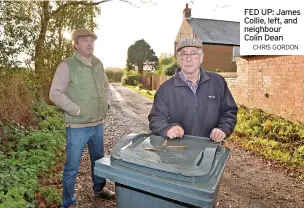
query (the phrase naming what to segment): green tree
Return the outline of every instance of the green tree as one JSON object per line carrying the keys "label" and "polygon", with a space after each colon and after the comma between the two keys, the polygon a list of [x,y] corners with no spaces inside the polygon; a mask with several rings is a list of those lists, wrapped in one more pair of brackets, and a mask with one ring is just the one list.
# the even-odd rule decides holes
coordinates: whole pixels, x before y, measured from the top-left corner
{"label": "green tree", "polygon": [[159,58],[158,66],[159,64],[159,66],[171,64],[170,63],[176,62],[175,59],[174,55],[167,53],[162,53]]}
{"label": "green tree", "polygon": [[38,27],[36,15],[34,11],[34,4],[31,2],[16,2],[0,1],[0,20],[1,24],[0,45],[0,66],[9,67],[17,67],[21,62],[17,59],[19,54],[22,52],[29,55],[34,53],[33,45],[35,44],[35,41],[38,37]]}
{"label": "green tree", "polygon": [[[64,57],[71,55],[72,51],[71,46],[71,42],[63,38],[63,31],[71,32],[80,27],[85,27],[93,30],[96,26],[94,18],[100,14],[100,10],[99,5],[113,0],[102,0],[98,1],[92,0],[68,1],[66,0],[24,1],[19,1],[1,0],[0,5],[0,66],[9,67],[19,66],[20,62],[16,58],[25,53],[34,64],[35,71],[39,74],[46,72],[55,65]],[[137,5],[127,0],[119,0],[122,2],[138,7]],[[145,4],[145,1],[140,2]]]}
{"label": "green tree", "polygon": [[16,66],[20,64],[16,58],[22,53],[29,56],[34,65],[35,72],[40,73],[47,71],[62,58],[72,54],[71,41],[63,39],[63,33],[66,31],[70,32],[80,27],[87,27],[93,30],[96,26],[93,20],[96,16],[100,14],[100,10],[96,5],[105,1],[93,3],[92,1],[57,1],[0,1],[0,17],[2,28],[2,36],[0,36],[0,64],[3,66]]}
{"label": "green tree", "polygon": [[176,72],[173,70],[177,68],[177,61],[174,55],[167,53],[162,53],[159,58],[158,66],[157,67],[154,73],[157,74],[164,74],[170,76]]}
{"label": "green tree", "polygon": [[143,72],[144,68],[148,68],[153,70],[157,67],[158,59],[154,51],[148,43],[143,39],[139,40],[138,40],[132,45],[128,48],[127,60],[127,64],[126,64],[128,69],[137,69],[139,73],[139,74],[143,74]]}

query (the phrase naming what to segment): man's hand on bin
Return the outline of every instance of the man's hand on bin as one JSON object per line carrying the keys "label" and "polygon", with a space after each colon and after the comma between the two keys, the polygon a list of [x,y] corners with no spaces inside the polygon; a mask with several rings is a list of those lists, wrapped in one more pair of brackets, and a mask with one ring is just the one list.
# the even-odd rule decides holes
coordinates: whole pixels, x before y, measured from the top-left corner
{"label": "man's hand on bin", "polygon": [[226,137],[226,134],[221,130],[217,128],[214,128],[211,133],[210,136],[210,138],[214,141],[219,142],[223,141]]}
{"label": "man's hand on bin", "polygon": [[171,139],[178,138],[182,138],[184,135],[184,131],[182,127],[178,125],[176,125],[172,127],[167,131],[167,134],[165,135]]}

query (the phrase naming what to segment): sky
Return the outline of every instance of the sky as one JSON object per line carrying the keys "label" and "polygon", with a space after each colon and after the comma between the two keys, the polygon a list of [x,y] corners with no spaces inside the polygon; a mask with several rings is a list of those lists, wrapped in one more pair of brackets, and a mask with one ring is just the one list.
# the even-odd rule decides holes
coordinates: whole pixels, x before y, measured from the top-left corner
{"label": "sky", "polygon": [[154,4],[147,0],[146,4],[140,3],[140,0],[132,0],[139,8],[117,0],[100,4],[101,14],[96,20],[98,27],[95,31],[98,37],[95,43],[95,55],[102,60],[105,67],[125,67],[127,56],[127,49],[139,39],[144,39],[152,48],[158,57],[163,53],[174,53],[174,41],[183,20],[183,10],[188,2],[192,18],[200,18],[215,19],[233,21],[240,21],[240,17],[238,7],[240,0],[193,0],[192,2],[189,0],[153,0]]}

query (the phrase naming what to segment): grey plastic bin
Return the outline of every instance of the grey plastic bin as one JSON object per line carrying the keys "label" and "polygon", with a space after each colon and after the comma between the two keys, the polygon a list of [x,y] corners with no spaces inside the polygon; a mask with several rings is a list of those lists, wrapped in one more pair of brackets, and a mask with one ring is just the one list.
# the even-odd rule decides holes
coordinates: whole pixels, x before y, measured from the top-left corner
{"label": "grey plastic bin", "polygon": [[208,138],[189,136],[185,135],[182,139],[176,139],[172,140],[151,134],[131,134],[122,138],[115,146],[112,150],[111,154],[97,161],[95,167],[95,174],[115,182],[116,200],[116,207],[121,208],[170,208],[193,207],[213,207],[215,203],[219,189],[221,178],[231,151],[229,148],[214,142]]}

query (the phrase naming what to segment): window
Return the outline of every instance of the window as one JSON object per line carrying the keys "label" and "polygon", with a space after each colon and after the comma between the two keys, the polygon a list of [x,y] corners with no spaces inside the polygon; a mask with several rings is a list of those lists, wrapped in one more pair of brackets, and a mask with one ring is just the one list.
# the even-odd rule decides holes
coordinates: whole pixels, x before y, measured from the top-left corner
{"label": "window", "polygon": [[240,56],[240,47],[239,46],[235,46],[234,45],[233,50],[232,62],[236,62],[236,57]]}

